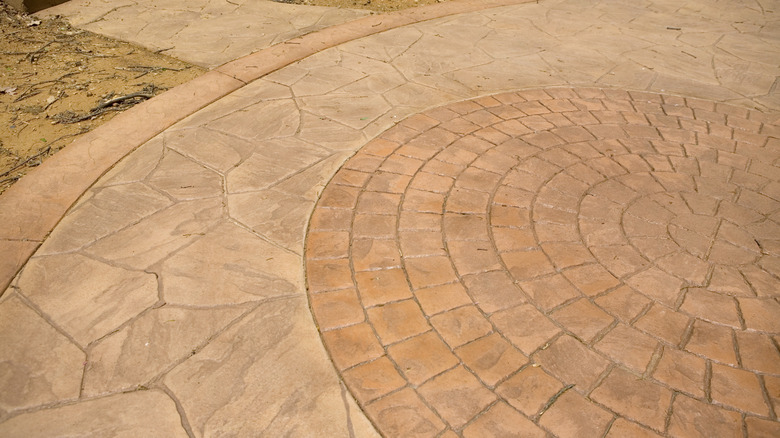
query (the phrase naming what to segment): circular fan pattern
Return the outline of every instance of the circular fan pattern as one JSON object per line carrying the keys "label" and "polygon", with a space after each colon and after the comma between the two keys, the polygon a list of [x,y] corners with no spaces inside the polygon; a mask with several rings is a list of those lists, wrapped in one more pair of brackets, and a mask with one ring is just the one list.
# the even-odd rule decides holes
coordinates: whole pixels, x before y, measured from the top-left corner
{"label": "circular fan pattern", "polygon": [[621,90],[555,88],[502,94],[452,104],[409,117],[365,146],[341,168],[325,189],[311,219],[306,246],[307,283],[312,310],[326,346],[348,387],[380,431],[389,436],[436,436],[446,431],[468,437],[523,430],[531,436],[601,436],[607,430],[616,436],[721,436],[746,429],[750,434],[778,430],[776,410],[780,405],[780,302],[780,145],[777,118],[753,110],[696,99]]}

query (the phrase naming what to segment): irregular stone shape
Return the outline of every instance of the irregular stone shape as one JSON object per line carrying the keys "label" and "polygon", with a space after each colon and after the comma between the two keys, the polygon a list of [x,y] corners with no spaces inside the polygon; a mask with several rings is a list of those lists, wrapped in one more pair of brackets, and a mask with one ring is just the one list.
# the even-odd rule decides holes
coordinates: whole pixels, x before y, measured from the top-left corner
{"label": "irregular stone shape", "polygon": [[301,62],[299,66],[309,71],[302,77],[293,84],[291,88],[296,96],[322,95],[347,85],[366,76],[362,73],[343,67],[335,65],[330,65],[312,66],[310,61],[307,59]]}
{"label": "irregular stone shape", "polygon": [[299,293],[304,289],[298,270],[302,263],[300,257],[273,245],[253,234],[231,223],[224,223],[193,244],[165,261],[161,270],[163,296],[167,303],[200,306],[208,306],[232,304],[258,300],[271,297]]}
{"label": "irregular stone shape", "polygon": [[39,243],[34,241],[24,241],[0,239],[0,252],[3,256],[0,260],[0,290],[4,290],[12,281],[15,277],[17,273],[24,265],[32,254],[36,251]]}
{"label": "irregular stone shape", "polygon": [[38,254],[53,254],[76,250],[97,240],[115,231],[120,230],[171,204],[170,199],[151,188],[141,183],[130,184],[108,187],[99,191],[64,217],[41,248]]}
{"label": "irregular stone shape", "polygon": [[390,105],[380,95],[360,96],[328,96],[320,96],[306,97],[302,98],[302,108],[314,114],[323,116],[356,129],[362,129],[376,119],[391,109]]}
{"label": "irregular stone shape", "polygon": [[[446,40],[439,34],[444,27],[437,29],[437,35],[423,35],[419,41],[402,54],[392,61],[402,71],[413,72],[414,76],[439,75],[475,65],[481,65],[494,60],[478,48],[474,47],[473,42],[468,40],[465,34],[451,40]],[[479,34],[474,36],[478,41],[491,31],[484,26],[474,27],[470,30],[466,30],[467,26],[459,28],[465,32]],[[431,53],[437,53],[437,57],[431,56]],[[421,78],[415,77],[415,81]]]}
{"label": "irregular stone shape", "polygon": [[120,394],[108,397],[21,415],[0,424],[0,436],[12,437],[41,438],[57,436],[98,436],[106,438],[127,438],[136,437],[163,438],[188,437],[174,403],[167,395],[158,391],[140,391]]}
{"label": "irregular stone shape", "polygon": [[302,253],[304,232],[308,218],[315,202],[274,190],[266,190],[261,192],[242,193],[228,196],[228,203],[231,217],[271,240],[296,253]]}
{"label": "irregular stone shape", "polygon": [[280,101],[260,102],[209,123],[207,127],[249,140],[262,140],[290,136],[296,133],[300,124],[300,113],[293,100],[278,100]]}
{"label": "irregular stone shape", "polygon": [[[30,308],[16,295],[12,293],[3,298],[0,304],[0,389],[0,416],[13,410],[27,408],[52,402],[77,398],[79,394],[85,355],[78,347],[51,326]],[[11,436],[1,432],[0,436]]]}
{"label": "irregular stone shape", "polygon": [[[559,74],[571,83],[578,82],[595,82],[602,77],[612,69],[614,65],[613,61],[607,57],[602,55],[597,47],[591,52],[587,54],[583,53],[582,48],[583,42],[579,41],[565,44],[556,44],[549,49],[540,52],[539,56],[550,64],[555,70]],[[577,57],[579,61],[574,65],[570,65],[561,61],[561,59],[571,59]],[[601,44],[610,44],[602,40]],[[596,43],[590,46],[599,46]]]}
{"label": "irregular stone shape", "polygon": [[[176,150],[214,168],[219,168],[216,163],[229,163],[240,156],[245,158],[244,154],[252,151],[254,147],[252,142],[240,140],[228,134],[207,129],[203,129],[203,125],[263,100],[272,100],[290,97],[289,88],[282,85],[265,81],[266,87],[256,81],[250,85],[246,85],[225,96],[211,103],[201,110],[193,113],[177,123],[165,132],[166,147]],[[203,139],[202,132],[208,140],[201,145],[195,145]],[[189,144],[194,147],[183,148],[181,141]],[[191,130],[192,134],[186,134],[180,131]],[[225,154],[220,158],[214,157],[215,154]],[[198,149],[203,153],[195,153]],[[238,163],[231,163],[231,167]]]}
{"label": "irregular stone shape", "polygon": [[120,0],[122,1],[113,2],[109,4],[95,4],[93,8],[87,8],[83,7],[88,3],[78,1],[74,2],[66,2],[59,5],[40,11],[41,16],[59,15],[68,16],[72,26],[77,26],[94,21],[107,14],[115,9],[129,6],[135,4],[135,1],[129,0]]}
{"label": "irregular stone shape", "polygon": [[234,170],[230,172],[227,178],[228,190],[232,193],[254,190],[264,189],[309,166],[328,155],[326,150],[302,141],[292,138],[265,141],[261,146],[256,149],[255,153]]}
{"label": "irregular stone shape", "polygon": [[247,310],[247,306],[232,307],[212,309],[189,309],[166,307],[152,310],[118,332],[102,340],[91,349],[84,377],[84,396],[92,396],[122,390],[133,389],[148,382],[169,367],[191,355],[205,344],[210,337],[221,330]]}
{"label": "irregular stone shape", "polygon": [[[220,132],[196,128],[171,131],[165,132],[165,141],[167,147],[221,172],[225,172],[234,167],[249,156],[254,147],[250,142],[244,141]],[[236,105],[235,100],[230,100],[231,104]]]}
{"label": "irregular stone shape", "polygon": [[138,269],[145,269],[202,234],[222,218],[223,209],[222,200],[218,198],[183,202],[174,205],[151,216],[132,226],[99,241],[87,248],[87,252],[109,260],[129,265]]}
{"label": "irregular stone shape", "polygon": [[303,112],[301,118],[301,123],[300,132],[297,136],[305,141],[322,146],[335,151],[353,151],[366,142],[367,139],[364,133],[359,130],[348,127],[342,124],[326,118]]}
{"label": "irregular stone shape", "polygon": [[149,176],[149,184],[177,199],[193,199],[217,196],[222,193],[222,177],[216,173],[175,152],[168,150],[153,173]]}
{"label": "irregular stone shape", "polygon": [[550,74],[548,63],[536,54],[526,56],[496,60],[482,65],[460,69],[448,75],[462,83],[486,90],[505,90],[509,88],[514,88],[514,84],[518,79],[517,72],[521,70],[523,74],[522,83],[532,83],[537,86],[562,85],[566,83],[563,79]]}
{"label": "irregular stone shape", "polygon": [[755,35],[747,35],[730,33],[722,38],[715,46],[742,60],[747,61],[761,63],[767,63],[767,60],[780,57],[780,49],[769,41]]}
{"label": "irregular stone shape", "polygon": [[389,62],[404,52],[421,37],[422,34],[419,29],[409,26],[391,29],[381,33],[373,35],[371,39],[360,39],[347,42],[339,46],[340,51],[361,55],[368,58],[379,60],[385,62]]}
{"label": "irregular stone shape", "polygon": [[351,68],[367,75],[367,76],[343,87],[338,92],[355,95],[379,95],[405,83],[406,79],[392,67],[389,63],[368,57],[349,53],[344,51],[344,46],[337,46],[343,64],[345,62],[351,64]]}
{"label": "irregular stone shape", "polygon": [[275,188],[290,195],[297,196],[312,200],[317,200],[322,192],[324,181],[332,177],[345,161],[352,154],[348,152],[344,152],[331,155],[323,159],[311,166],[285,179],[276,185]]}
{"label": "irregular stone shape", "polygon": [[[304,296],[264,303],[241,321],[210,342],[206,347],[170,372],[163,381],[181,401],[195,436],[281,436],[288,434],[299,436],[348,436],[347,413],[339,381],[316,333]],[[353,417],[360,413],[350,412]]]}
{"label": "irregular stone shape", "polygon": [[[642,66],[653,66],[654,70],[662,74],[667,74],[671,76],[689,78],[706,84],[717,85],[717,79],[711,66],[712,54],[689,46],[684,51],[676,47],[654,46],[653,50],[640,49],[628,52],[622,55]],[[688,54],[690,52],[694,55]]]}
{"label": "irregular stone shape", "polygon": [[150,174],[159,162],[163,154],[163,139],[162,135],[158,135],[128,155],[113,167],[96,183],[95,187],[102,187],[140,181]]}
{"label": "irregular stone shape", "polygon": [[77,254],[68,254],[32,258],[19,278],[18,288],[25,295],[57,324],[83,346],[107,334],[155,303],[158,299],[157,280],[153,274],[126,270],[108,265]]}

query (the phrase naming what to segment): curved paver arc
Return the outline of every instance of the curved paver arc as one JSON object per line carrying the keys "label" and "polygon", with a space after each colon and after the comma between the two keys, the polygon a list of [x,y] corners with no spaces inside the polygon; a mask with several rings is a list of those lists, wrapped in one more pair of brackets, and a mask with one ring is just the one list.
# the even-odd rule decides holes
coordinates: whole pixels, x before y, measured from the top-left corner
{"label": "curved paver arc", "polygon": [[[448,429],[467,436],[522,430],[532,436],[602,435],[608,429],[667,436],[726,436],[743,431],[742,421],[777,421],[769,398],[780,377],[776,336],[780,333],[778,246],[780,240],[780,144],[761,113],[697,99],[621,90],[551,88],[508,93],[445,105],[410,118],[371,141],[346,163],[324,190],[310,222],[306,253],[309,299],[324,342],[351,392],[386,436],[432,436]],[[691,420],[699,415],[707,425]]]}

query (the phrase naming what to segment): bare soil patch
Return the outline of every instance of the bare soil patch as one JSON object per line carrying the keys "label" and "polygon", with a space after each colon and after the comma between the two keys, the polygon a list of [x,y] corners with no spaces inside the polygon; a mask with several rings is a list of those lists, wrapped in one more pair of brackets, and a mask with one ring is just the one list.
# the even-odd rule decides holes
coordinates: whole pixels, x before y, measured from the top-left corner
{"label": "bare soil patch", "polygon": [[146,49],[71,27],[66,21],[59,18],[40,20],[33,16],[19,13],[0,0],[0,194],[29,170],[71,142],[77,136],[89,131],[111,119],[114,115],[167,89],[190,80],[203,73],[203,69]]}

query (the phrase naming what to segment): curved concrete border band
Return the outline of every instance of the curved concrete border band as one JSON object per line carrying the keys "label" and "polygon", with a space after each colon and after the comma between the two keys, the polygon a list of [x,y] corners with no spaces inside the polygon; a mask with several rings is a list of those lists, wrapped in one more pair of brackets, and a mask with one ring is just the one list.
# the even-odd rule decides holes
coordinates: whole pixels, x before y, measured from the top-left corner
{"label": "curved concrete border band", "polygon": [[117,116],[109,122],[77,139],[66,148],[18,181],[0,197],[0,277],[0,294],[6,288],[17,273],[73,204],[98,178],[129,153],[178,121],[249,83],[267,74],[328,48],[353,40],[402,26],[456,14],[516,4],[526,3],[532,0],[454,0],[449,2],[379,15],[373,15],[311,33],[276,45],[223,65],[189,82],[174,88]]}

